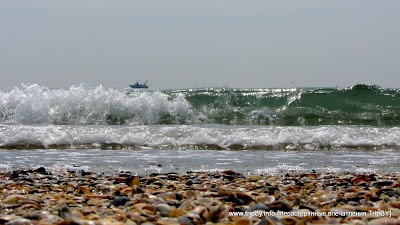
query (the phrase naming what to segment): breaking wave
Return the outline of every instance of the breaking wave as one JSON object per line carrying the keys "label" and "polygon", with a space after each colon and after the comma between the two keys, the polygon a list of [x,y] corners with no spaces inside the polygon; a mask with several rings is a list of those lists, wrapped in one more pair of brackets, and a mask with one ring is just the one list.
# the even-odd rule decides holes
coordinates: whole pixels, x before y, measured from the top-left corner
{"label": "breaking wave", "polygon": [[398,89],[388,89],[373,85],[361,84],[346,88],[249,89],[211,88],[176,90],[134,90],[130,91],[113,89],[102,86],[93,87],[83,84],[65,89],[51,89],[34,84],[29,85],[24,84],[9,91],[0,91],[0,124],[12,124],[37,125],[41,124],[70,125],[164,125],[181,124],[190,125],[213,124],[236,125],[308,126],[327,125],[352,125],[395,126],[400,125],[400,93]]}

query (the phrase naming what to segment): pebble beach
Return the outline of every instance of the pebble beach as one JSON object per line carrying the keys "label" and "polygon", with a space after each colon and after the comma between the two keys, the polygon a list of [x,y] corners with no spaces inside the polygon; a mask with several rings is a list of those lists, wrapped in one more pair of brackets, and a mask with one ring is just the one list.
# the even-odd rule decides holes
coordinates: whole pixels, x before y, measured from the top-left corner
{"label": "pebble beach", "polygon": [[60,225],[73,224],[85,225],[98,224],[132,225],[139,224],[236,224],[240,225],[261,224],[298,224],[350,224],[359,225],[400,224],[400,174],[356,173],[319,173],[315,171],[308,173],[291,173],[276,175],[242,174],[232,170],[212,172],[160,173],[143,176],[127,171],[116,173],[103,173],[83,171],[66,171],[55,175],[42,166],[36,169],[0,171],[0,224],[17,225],[41,224],[56,224]]}

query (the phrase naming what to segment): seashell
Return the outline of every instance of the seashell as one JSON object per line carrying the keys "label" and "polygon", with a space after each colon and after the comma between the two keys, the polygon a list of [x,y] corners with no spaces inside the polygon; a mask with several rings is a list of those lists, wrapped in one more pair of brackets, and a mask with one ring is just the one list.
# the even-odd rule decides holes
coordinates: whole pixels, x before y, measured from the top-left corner
{"label": "seashell", "polygon": [[360,198],[358,194],[359,193],[353,192],[346,192],[345,194],[344,192],[343,198],[348,201],[358,201]]}
{"label": "seashell", "polygon": [[137,203],[139,204],[135,204],[134,207],[136,209],[143,215],[151,217],[155,215],[156,213],[156,207],[153,205],[152,205],[145,203]]}
{"label": "seashell", "polygon": [[281,216],[280,219],[280,221],[284,224],[302,225],[305,225],[305,221],[302,220],[302,219],[292,216]]}
{"label": "seashell", "polygon": [[28,219],[24,218],[18,218],[14,219],[7,223],[7,225],[33,225],[32,221]]}
{"label": "seashell", "polygon": [[223,173],[221,174],[232,175],[236,175],[236,172],[232,170],[225,170],[221,172]]}
{"label": "seashell", "polygon": [[396,218],[390,217],[383,217],[375,219],[374,219],[368,222],[368,225],[400,225],[400,220]]}
{"label": "seashell", "polygon": [[91,198],[93,199],[89,199],[87,202],[87,205],[90,206],[94,206],[99,207],[103,205],[104,203],[102,199],[95,198]]}
{"label": "seashell", "polygon": [[268,216],[263,218],[262,219],[259,223],[256,224],[259,225],[283,225],[278,217],[272,216]]}
{"label": "seashell", "polygon": [[118,183],[125,183],[126,179],[126,177],[114,177],[115,182]]}
{"label": "seashell", "polygon": [[168,189],[174,189],[172,190],[179,189],[180,189],[181,186],[178,184],[174,182],[168,182],[166,186]]}
{"label": "seashell", "polygon": [[125,225],[136,225],[138,224],[130,219],[128,219],[125,221]]}
{"label": "seashell", "polygon": [[86,199],[84,197],[78,196],[74,196],[69,200],[63,200],[67,203],[65,204],[68,204],[68,201],[75,201],[77,203],[81,203],[86,202]]}
{"label": "seashell", "polygon": [[372,206],[372,203],[368,201],[365,199],[361,199],[360,202],[361,205],[368,206]]}
{"label": "seashell", "polygon": [[391,206],[391,207],[400,209],[400,201],[391,201],[393,202],[389,202],[389,206]]}
{"label": "seashell", "polygon": [[247,191],[249,192],[245,192],[245,194],[252,197],[253,198],[262,197],[260,196],[265,196],[265,193],[263,193],[252,191]]}
{"label": "seashell", "polygon": [[[89,214],[83,217],[82,219],[89,220],[100,220],[100,215],[94,214],[96,213],[92,213],[90,214]],[[79,224],[85,224],[81,222],[80,222]]]}
{"label": "seashell", "polygon": [[179,224],[182,225],[194,225],[193,220],[192,222],[192,218],[185,216],[181,217],[178,219]]}
{"label": "seashell", "polygon": [[317,211],[317,208],[313,207],[314,206],[304,205],[299,205],[299,209],[302,210],[303,209],[313,212]]}
{"label": "seashell", "polygon": [[77,186],[75,191],[79,193],[77,194],[90,194],[90,189],[89,191],[88,187],[84,186]]}
{"label": "seashell", "polygon": [[370,206],[366,205],[362,205],[360,206],[356,206],[355,209],[356,211],[367,212],[371,210],[373,211],[377,210],[377,208]]}
{"label": "seashell", "polygon": [[337,200],[328,200],[330,201],[325,201],[320,203],[321,206],[333,206],[336,201]]}
{"label": "seashell", "polygon": [[45,188],[38,188],[36,191],[39,193],[48,193],[49,191],[49,189]]}
{"label": "seashell", "polygon": [[213,206],[209,211],[207,220],[212,222],[215,223],[216,223],[222,220],[223,219],[228,217],[228,215],[227,211],[224,206],[218,205],[214,206]]}
{"label": "seashell", "polygon": [[143,193],[136,193],[138,194],[134,194],[133,197],[135,199],[140,200],[145,197],[147,196]]}
{"label": "seashell", "polygon": [[240,217],[235,221],[235,225],[252,225],[252,220],[248,217]]}
{"label": "seashell", "polygon": [[234,197],[241,202],[243,202],[245,204],[249,204],[249,203],[254,201],[254,199],[250,196],[246,194],[241,192],[238,192],[234,194]]}
{"label": "seashell", "polygon": [[345,211],[353,211],[351,212],[356,211],[356,207],[352,205],[346,204],[342,206],[341,205],[340,210]]}
{"label": "seashell", "polygon": [[173,218],[177,218],[182,216],[185,215],[186,212],[183,210],[178,208],[178,209],[173,208],[169,210],[169,212],[168,216]]}
{"label": "seashell", "polygon": [[162,204],[157,204],[156,206],[156,210],[160,212],[163,217],[168,217],[169,215],[169,213],[172,208],[171,206],[167,204],[161,203]]}
{"label": "seashell", "polygon": [[193,190],[188,190],[184,193],[184,197],[186,197],[188,199],[192,199],[197,198],[198,194],[198,192]]}
{"label": "seashell", "polygon": [[384,181],[380,181],[372,182],[371,185],[379,188],[386,186],[391,186],[395,184],[395,182],[391,180],[388,180]]}
{"label": "seashell", "polygon": [[267,186],[263,188],[262,191],[263,192],[271,195],[272,194],[276,193],[274,192],[278,192],[280,191],[278,187],[276,186]]}
{"label": "seashell", "polygon": [[34,208],[40,209],[41,208],[40,204],[35,201],[31,200],[26,200],[21,204],[26,205],[32,205],[36,207]]}
{"label": "seashell", "polygon": [[58,202],[61,204],[70,205],[74,205],[78,203],[74,200],[70,199],[66,200],[68,199],[63,199]]}
{"label": "seashell", "polygon": [[[359,203],[355,201],[347,201],[347,204],[354,206],[357,206]],[[361,199],[360,201],[363,200],[365,199]]]}
{"label": "seashell", "polygon": [[352,183],[367,182],[370,180],[370,177],[366,175],[362,174],[360,175],[359,175],[352,179],[351,180]]}
{"label": "seashell", "polygon": [[132,200],[131,200],[125,203],[124,206],[129,208],[140,202],[139,200],[134,199]]}
{"label": "seashell", "polygon": [[171,192],[164,195],[164,200],[168,201],[169,200],[179,200],[179,201],[183,199],[183,198],[179,193]]}
{"label": "seashell", "polygon": [[208,205],[213,203],[214,201],[210,198],[200,198],[192,202],[195,202],[195,204]]}
{"label": "seashell", "polygon": [[196,184],[192,185],[193,189],[200,191],[206,191],[210,189],[210,186],[202,184]]}
{"label": "seashell", "polygon": [[170,173],[167,175],[167,179],[170,180],[176,180],[180,179],[180,175],[176,173]]}
{"label": "seashell", "polygon": [[299,177],[301,178],[305,178],[303,177],[314,179],[318,177],[318,174],[316,173],[305,173],[307,174],[303,174]]}
{"label": "seashell", "polygon": [[152,185],[158,188],[161,188],[165,185],[163,181],[155,181],[150,185]]}
{"label": "seashell", "polygon": [[208,211],[206,207],[202,206],[198,206],[194,208],[190,213],[191,214],[187,214],[187,216],[192,214],[192,213],[194,214],[199,216],[197,217],[196,215],[195,219],[196,222],[200,222],[202,224],[206,223],[206,221],[208,217]]}
{"label": "seashell", "polygon": [[248,177],[248,181],[250,182],[254,182],[258,181],[262,179],[262,176],[258,175],[252,175]]}
{"label": "seashell", "polygon": [[[400,181],[400,176],[375,174],[371,175],[335,174],[337,173],[303,175],[295,173],[289,173],[283,176],[269,175],[252,175],[246,177],[235,172],[189,172],[183,175],[171,174],[153,174],[146,178],[138,178],[140,184],[124,183],[130,177],[136,177],[130,172],[121,172],[118,176],[122,178],[118,182],[116,176],[103,173],[99,175],[91,173],[84,177],[77,173],[67,172],[59,176],[45,176],[27,171],[11,178],[9,174],[2,176],[0,170],[0,215],[0,224],[8,224],[12,221],[17,225],[21,223],[42,225],[53,224],[87,224],[134,225],[167,224],[236,224],[281,225],[286,223],[295,224],[331,224],[338,223],[352,225],[383,224],[398,223],[393,220],[381,219],[381,216],[371,215],[367,211],[390,211],[393,219],[400,218],[399,188],[394,186]],[[250,217],[234,215],[229,216],[228,212],[271,211],[311,212],[367,212],[368,217],[352,216],[334,216],[328,217],[308,216],[304,217],[281,215],[282,221],[274,217],[266,216],[260,217],[254,216]],[[330,185],[337,182],[334,187]],[[21,179],[28,177],[30,180]]]}
{"label": "seashell", "polygon": [[24,195],[10,195],[6,197],[2,202],[6,204],[16,204],[21,200],[26,198],[26,196]]}
{"label": "seashell", "polygon": [[254,204],[249,207],[246,211],[248,212],[259,211],[267,211],[269,210],[268,206],[262,203],[256,203],[258,204]]}
{"label": "seashell", "polygon": [[86,196],[88,199],[92,198],[105,199],[109,199],[113,197],[107,194],[106,195],[100,194],[90,194]]}
{"label": "seashell", "polygon": [[[160,225],[175,225],[179,224],[178,219],[172,218],[162,218],[158,220],[157,219],[157,224]],[[136,225],[136,223],[134,224],[128,224],[131,225]]]}
{"label": "seashell", "polygon": [[191,211],[189,210],[193,209],[192,200],[185,200],[187,201],[183,201],[182,204],[177,208],[179,209],[187,211]]}
{"label": "seashell", "polygon": [[230,195],[235,192],[233,191],[235,190],[227,189],[219,189],[217,190],[218,196],[222,197]]}
{"label": "seashell", "polygon": [[[367,222],[364,221],[359,219],[350,219],[349,222],[351,225],[367,225]],[[347,219],[343,220],[346,221],[347,221]]]}
{"label": "seashell", "polygon": [[134,189],[132,187],[128,187],[123,189],[119,192],[123,195],[131,196],[136,193],[134,191]]}
{"label": "seashell", "polygon": [[11,221],[15,219],[16,219],[16,217],[12,215],[0,215],[0,222],[4,223],[7,222]]}
{"label": "seashell", "polygon": [[310,183],[304,186],[305,191],[306,190],[311,190],[315,188],[315,183]]}
{"label": "seashell", "polygon": [[40,205],[36,204],[28,203],[30,204],[24,204],[19,208],[22,210],[39,210],[41,208]]}
{"label": "seashell", "polygon": [[[72,218],[78,218],[76,219],[82,218],[84,217],[83,213],[79,212],[81,211],[76,210],[72,210],[70,211]],[[79,207],[82,208],[82,206]]]}
{"label": "seashell", "polygon": [[276,200],[274,196],[268,195],[266,196],[261,196],[256,198],[256,201],[259,203],[269,204],[275,201]]}
{"label": "seashell", "polygon": [[381,201],[375,202],[373,205],[373,207],[377,208],[381,210],[389,210],[389,205],[385,202],[382,200]]}
{"label": "seashell", "polygon": [[281,200],[277,201],[276,201],[269,204],[268,205],[269,210],[276,211],[274,212],[279,211],[290,212],[292,208],[292,206],[287,203],[283,201],[279,201]]}
{"label": "seashell", "polygon": [[29,212],[31,213],[24,214],[23,217],[27,219],[33,220],[40,221],[39,224],[58,224],[62,221],[64,220],[64,219],[56,215],[52,214],[48,212]]}
{"label": "seashell", "polygon": [[400,208],[391,208],[389,209],[391,212],[392,217],[395,217],[400,218]]}
{"label": "seashell", "polygon": [[327,181],[323,181],[322,184],[322,185],[327,186],[332,186],[337,185],[338,182],[335,180],[325,180]]}
{"label": "seashell", "polygon": [[154,225],[154,223],[150,222],[145,222],[140,225]]}

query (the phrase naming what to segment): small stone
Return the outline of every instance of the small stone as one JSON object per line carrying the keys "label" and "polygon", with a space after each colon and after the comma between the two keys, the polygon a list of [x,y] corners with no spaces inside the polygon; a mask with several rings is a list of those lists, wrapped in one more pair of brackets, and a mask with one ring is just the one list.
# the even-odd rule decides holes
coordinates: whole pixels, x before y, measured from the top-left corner
{"label": "small stone", "polygon": [[252,175],[248,177],[248,181],[253,182],[255,182],[260,180],[263,178],[259,175]]}
{"label": "small stone", "polygon": [[178,220],[179,224],[182,225],[194,225],[194,224],[191,218],[190,218],[186,216],[182,216],[184,217],[180,217]]}
{"label": "small stone", "polygon": [[45,168],[43,167],[39,167],[38,169],[34,170],[34,172],[46,175],[47,173]]}
{"label": "small stone", "polygon": [[66,205],[64,205],[60,208],[59,212],[59,216],[64,219],[66,220],[70,220],[72,219],[72,215],[69,209]]}
{"label": "small stone", "polygon": [[160,212],[163,217],[168,217],[169,215],[169,213],[172,208],[171,206],[167,204],[161,203],[162,204],[157,204],[156,209],[156,210]]}
{"label": "small stone", "polygon": [[136,186],[140,184],[140,178],[136,176],[133,176],[126,178],[125,182],[128,186],[132,186],[136,185]]}
{"label": "small stone", "polygon": [[222,172],[223,174],[230,175],[236,175],[236,172],[232,170],[226,170]]}
{"label": "small stone", "polygon": [[115,198],[111,203],[112,205],[116,206],[116,207],[125,205],[130,199],[127,197],[117,197],[119,198]]}
{"label": "small stone", "polygon": [[387,181],[380,181],[372,182],[372,186],[378,187],[391,186],[394,184],[394,181],[389,180]]}
{"label": "small stone", "polygon": [[254,204],[249,207],[246,211],[248,212],[259,211],[257,210],[264,211],[269,211],[269,210],[268,206],[262,203],[256,203],[258,204]]}
{"label": "small stone", "polygon": [[276,201],[268,205],[269,209],[270,210],[271,210],[275,212],[279,211],[290,212],[292,208],[288,203],[281,201]]}

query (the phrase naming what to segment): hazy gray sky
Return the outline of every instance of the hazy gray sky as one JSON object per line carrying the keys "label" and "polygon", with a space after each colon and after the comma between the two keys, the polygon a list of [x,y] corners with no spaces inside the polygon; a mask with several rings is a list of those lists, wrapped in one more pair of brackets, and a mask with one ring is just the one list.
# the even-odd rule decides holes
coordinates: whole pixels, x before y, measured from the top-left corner
{"label": "hazy gray sky", "polygon": [[148,80],[151,89],[206,87],[287,87],[291,86],[302,87],[345,87],[360,83],[375,84],[385,87],[400,88],[400,1],[392,0],[381,1],[371,0],[337,0],[333,1],[311,0],[294,1],[278,0],[274,1],[264,0],[241,1],[237,0],[145,0],[141,1],[131,0],[0,0],[0,68],[1,88],[27,83],[35,83],[52,88],[66,88],[84,82],[91,85],[100,85],[124,88],[137,80],[142,81]]}

